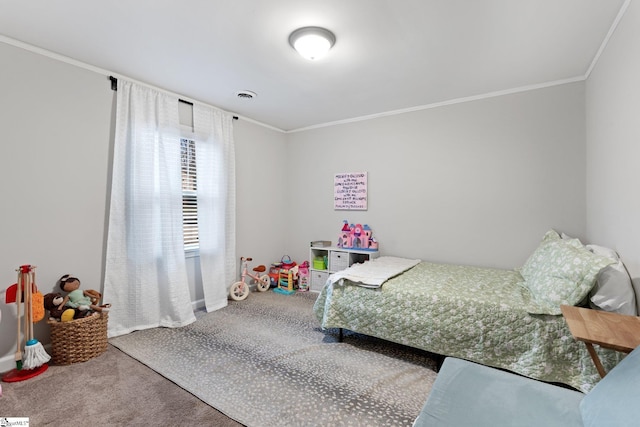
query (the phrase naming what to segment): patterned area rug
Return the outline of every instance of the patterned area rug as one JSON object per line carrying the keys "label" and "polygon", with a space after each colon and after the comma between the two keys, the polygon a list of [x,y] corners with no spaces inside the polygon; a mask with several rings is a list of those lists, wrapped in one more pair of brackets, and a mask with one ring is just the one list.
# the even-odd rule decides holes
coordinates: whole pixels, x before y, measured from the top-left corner
{"label": "patterned area rug", "polygon": [[436,361],[428,353],[353,333],[346,333],[343,343],[337,342],[337,330],[322,331],[311,309],[317,293],[302,293],[286,296],[269,291],[264,293],[252,292],[246,301],[238,302],[230,301],[228,307],[200,316],[196,322],[186,327],[173,329],[159,328],[141,331],[110,339],[110,343],[154,370],[233,419],[248,426],[410,426],[423,406],[435,378]]}

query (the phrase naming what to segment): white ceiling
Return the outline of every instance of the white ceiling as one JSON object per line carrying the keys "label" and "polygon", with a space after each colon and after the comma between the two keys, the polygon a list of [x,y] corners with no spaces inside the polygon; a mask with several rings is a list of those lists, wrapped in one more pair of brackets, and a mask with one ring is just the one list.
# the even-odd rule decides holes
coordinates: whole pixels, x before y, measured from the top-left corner
{"label": "white ceiling", "polygon": [[[0,0],[0,35],[55,53],[121,76],[137,80],[223,109],[285,131],[305,128],[362,117],[420,108],[449,101],[585,78],[598,52],[629,0],[142,0]],[[294,29],[305,26],[324,26],[336,34],[337,42],[326,58],[313,62],[303,59],[288,45],[288,36]],[[243,89],[258,93],[253,100],[240,99],[235,94]]]}

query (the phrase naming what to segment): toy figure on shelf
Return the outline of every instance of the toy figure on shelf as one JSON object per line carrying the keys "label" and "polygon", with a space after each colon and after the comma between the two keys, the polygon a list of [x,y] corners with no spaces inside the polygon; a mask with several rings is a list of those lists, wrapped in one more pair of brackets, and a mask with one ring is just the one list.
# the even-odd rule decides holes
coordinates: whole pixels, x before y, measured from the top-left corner
{"label": "toy figure on shelf", "polygon": [[372,236],[372,229],[366,224],[351,224],[346,220],[344,219],[342,229],[338,237],[337,247],[352,249],[358,249],[375,251],[378,250],[378,243]]}

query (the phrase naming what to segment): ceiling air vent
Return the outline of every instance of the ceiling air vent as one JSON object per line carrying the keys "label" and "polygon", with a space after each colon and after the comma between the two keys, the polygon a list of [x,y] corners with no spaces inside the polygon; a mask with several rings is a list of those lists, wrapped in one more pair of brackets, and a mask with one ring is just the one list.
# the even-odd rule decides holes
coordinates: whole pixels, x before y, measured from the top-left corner
{"label": "ceiling air vent", "polygon": [[244,90],[236,93],[236,96],[241,99],[248,100],[250,100],[256,97],[257,95],[256,93],[251,91]]}

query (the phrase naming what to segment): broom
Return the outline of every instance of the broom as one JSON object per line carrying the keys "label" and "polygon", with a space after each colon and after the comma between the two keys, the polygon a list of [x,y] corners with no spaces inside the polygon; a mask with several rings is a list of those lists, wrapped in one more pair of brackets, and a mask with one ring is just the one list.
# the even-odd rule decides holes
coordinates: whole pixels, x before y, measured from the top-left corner
{"label": "broom", "polygon": [[23,270],[26,267],[26,272],[24,276],[27,282],[26,286],[27,290],[25,298],[25,311],[29,311],[25,315],[26,320],[27,338],[23,362],[23,369],[33,369],[41,366],[51,359],[49,355],[44,349],[42,345],[38,340],[34,338],[33,325],[33,297],[32,280],[35,276],[33,269],[29,266],[22,266]]}
{"label": "broom", "polygon": [[22,362],[21,341],[21,321],[20,317],[21,313],[21,308],[23,289],[22,277],[19,269],[17,281],[16,292],[17,314],[17,349],[15,354],[16,370],[20,371],[23,366]]}

